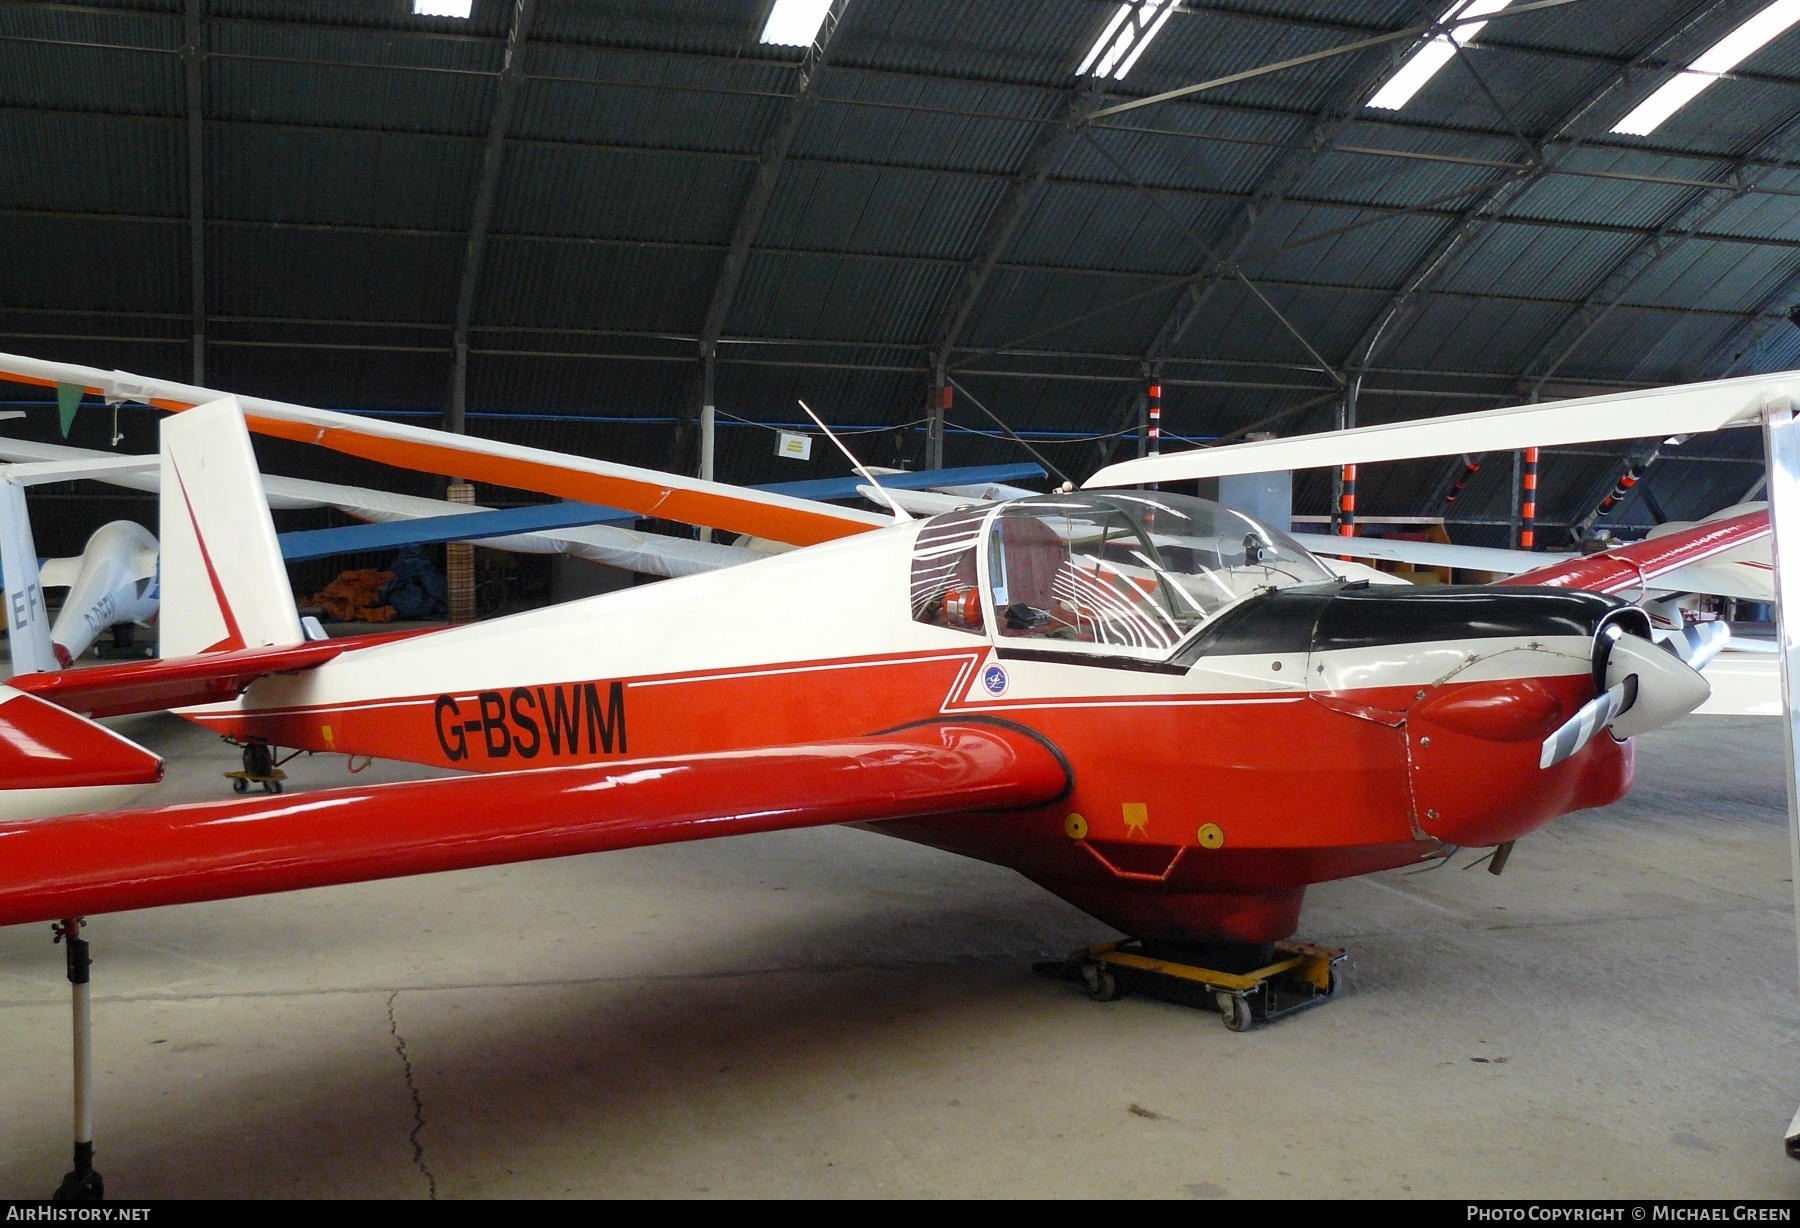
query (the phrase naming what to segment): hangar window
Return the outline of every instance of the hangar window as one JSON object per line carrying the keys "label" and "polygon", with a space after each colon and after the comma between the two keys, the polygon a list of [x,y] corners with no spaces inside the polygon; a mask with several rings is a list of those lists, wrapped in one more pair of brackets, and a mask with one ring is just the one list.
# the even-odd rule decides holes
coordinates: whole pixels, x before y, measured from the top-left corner
{"label": "hangar window", "polygon": [[915,621],[980,634],[985,628],[977,575],[977,547],[981,529],[991,509],[975,508],[934,516],[924,523],[915,542],[910,587],[912,613]]}
{"label": "hangar window", "polygon": [[832,0],[776,0],[760,37],[760,42],[769,45],[808,47],[813,43],[831,8]]}
{"label": "hangar window", "polygon": [[1649,135],[1673,114],[1750,56],[1800,21],[1800,0],[1776,0],[1765,8],[1739,25],[1660,87],[1616,124],[1612,132],[1633,135]]}
{"label": "hangar window", "polygon": [[1008,504],[996,515],[988,540],[988,580],[998,636],[1017,641],[1042,641],[1046,647],[1080,644],[1160,656],[1236,602],[1270,588],[1329,581],[1332,574],[1293,540],[1219,504],[1179,495],[1122,493],[1043,496]]}
{"label": "hangar window", "polygon": [[412,10],[414,15],[446,17],[465,19],[470,18],[473,0],[413,0]]}
{"label": "hangar window", "polygon": [[1463,23],[1432,39],[1413,53],[1380,90],[1370,100],[1369,107],[1399,110],[1456,55],[1456,47],[1468,45],[1485,26],[1486,22],[1466,20],[1502,11],[1508,7],[1512,0],[1459,0],[1442,16],[1444,21],[1463,19]]}
{"label": "hangar window", "polygon": [[1123,79],[1177,8],[1176,0],[1130,0],[1120,4],[1085,55],[1077,70],[1077,75],[1117,79]]}

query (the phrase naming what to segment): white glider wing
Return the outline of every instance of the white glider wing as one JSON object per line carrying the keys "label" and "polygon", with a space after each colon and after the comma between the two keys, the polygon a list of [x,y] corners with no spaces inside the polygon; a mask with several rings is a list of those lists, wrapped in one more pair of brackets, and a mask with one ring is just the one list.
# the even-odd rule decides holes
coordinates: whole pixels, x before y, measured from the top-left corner
{"label": "white glider wing", "polygon": [[1704,433],[1729,427],[1759,425],[1766,406],[1781,402],[1800,403],[1800,370],[1377,425],[1138,458],[1105,467],[1083,484],[1090,489],[1233,475],[1605,441]]}
{"label": "white glider wing", "polygon": [[[645,574],[674,577],[719,569],[767,557],[757,551],[604,525],[595,525],[476,539],[474,545],[520,553],[566,555]],[[265,475],[262,484],[271,510],[331,507],[363,521],[385,523],[493,510],[486,507],[327,482]],[[0,437],[0,460],[14,462],[3,471],[9,478],[23,473],[31,483],[89,478],[120,487],[154,493],[160,489],[159,461],[155,455],[122,457],[92,450]],[[59,582],[48,578],[53,565],[45,564],[45,584],[54,586]]]}

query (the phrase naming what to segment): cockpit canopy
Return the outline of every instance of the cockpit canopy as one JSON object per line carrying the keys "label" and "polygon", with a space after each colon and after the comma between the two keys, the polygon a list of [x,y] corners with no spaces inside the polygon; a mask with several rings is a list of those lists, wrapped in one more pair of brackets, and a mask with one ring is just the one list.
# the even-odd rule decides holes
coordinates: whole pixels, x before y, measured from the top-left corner
{"label": "cockpit canopy", "polygon": [[1158,492],[1083,492],[1042,496],[932,518],[922,528],[915,547],[912,592],[914,617],[922,621],[980,633],[991,623],[997,636],[1017,641],[1049,641],[1161,656],[1233,604],[1267,589],[1330,581],[1332,574],[1288,536],[1218,504],[1192,497]]}

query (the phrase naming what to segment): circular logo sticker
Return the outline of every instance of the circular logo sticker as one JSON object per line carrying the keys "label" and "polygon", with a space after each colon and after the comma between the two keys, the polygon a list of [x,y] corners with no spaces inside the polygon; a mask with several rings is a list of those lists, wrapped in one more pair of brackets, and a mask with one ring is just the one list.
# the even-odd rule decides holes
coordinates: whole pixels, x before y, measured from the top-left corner
{"label": "circular logo sticker", "polygon": [[995,696],[1003,695],[1007,689],[1008,681],[1007,674],[1002,666],[995,664],[989,666],[983,673],[983,683],[989,693]]}

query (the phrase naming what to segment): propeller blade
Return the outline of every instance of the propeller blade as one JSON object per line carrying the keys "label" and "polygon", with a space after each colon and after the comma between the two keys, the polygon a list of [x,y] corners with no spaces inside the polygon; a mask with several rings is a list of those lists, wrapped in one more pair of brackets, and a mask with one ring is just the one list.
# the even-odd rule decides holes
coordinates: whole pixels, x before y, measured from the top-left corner
{"label": "propeller blade", "polygon": [[1636,697],[1637,675],[1629,675],[1624,681],[1609,688],[1587,704],[1542,743],[1539,769],[1548,769],[1569,758],[1585,747],[1599,731],[1609,725],[1614,718],[1631,706]]}

